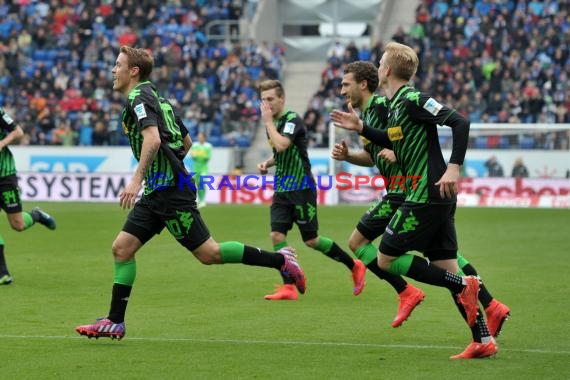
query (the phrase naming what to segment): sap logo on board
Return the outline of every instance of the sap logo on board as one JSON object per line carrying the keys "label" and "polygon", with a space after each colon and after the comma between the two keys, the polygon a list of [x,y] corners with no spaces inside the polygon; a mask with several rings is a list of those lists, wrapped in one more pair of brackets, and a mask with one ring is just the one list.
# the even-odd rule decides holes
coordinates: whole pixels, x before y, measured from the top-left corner
{"label": "sap logo on board", "polygon": [[107,156],[59,156],[35,155],[30,157],[30,170],[37,172],[48,172],[85,173],[91,173],[96,172],[98,168],[107,158]]}

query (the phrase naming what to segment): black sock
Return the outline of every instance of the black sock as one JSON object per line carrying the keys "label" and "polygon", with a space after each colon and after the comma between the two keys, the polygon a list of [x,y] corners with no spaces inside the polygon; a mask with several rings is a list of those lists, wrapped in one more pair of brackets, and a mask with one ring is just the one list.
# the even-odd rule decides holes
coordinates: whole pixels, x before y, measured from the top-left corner
{"label": "black sock", "polygon": [[112,297],[110,310],[108,315],[108,319],[115,323],[119,323],[124,322],[125,314],[129,298],[132,288],[132,286],[114,283],[112,291]]}
{"label": "black sock", "polygon": [[275,253],[268,252],[260,249],[245,245],[243,254],[242,263],[246,265],[258,266],[275,268],[279,270],[284,264],[284,259],[283,255]]}
{"label": "black sock", "polygon": [[354,266],[354,259],[343,250],[335,243],[333,241],[333,244],[330,250],[326,255],[330,257],[336,261],[341,262],[350,269],[351,269],[351,271]]}
{"label": "black sock", "polygon": [[432,285],[444,287],[455,293],[458,293],[462,291],[464,287],[461,276],[456,275],[449,272],[444,269],[431,264],[426,260],[417,256],[414,256],[411,264],[406,276],[418,281]]}
{"label": "black sock", "polygon": [[378,266],[377,260],[374,260],[368,264],[367,268],[372,272],[379,278],[386,281],[396,290],[398,294],[405,290],[408,283],[402,277],[383,270]]}
{"label": "black sock", "polygon": [[[493,299],[492,295],[490,293],[484,285],[480,279],[480,289],[479,293],[478,298],[484,308],[487,308]],[[469,263],[462,268],[461,268],[464,274],[479,277],[477,272],[475,268]]]}
{"label": "black sock", "polygon": [[283,265],[285,261],[283,255],[276,253],[268,252],[260,249],[245,245],[243,254],[242,263],[246,265],[269,267],[279,270],[284,284],[294,284],[294,280],[291,278],[283,275],[280,270]]}
{"label": "black sock", "polygon": [[[478,313],[476,319],[476,323],[471,327],[470,327],[472,335],[473,341],[481,343],[482,339],[486,337],[491,337],[486,323],[483,317],[480,309],[478,309]],[[452,297],[457,308],[465,321],[467,321],[466,313],[463,306],[458,301],[458,293],[451,293]]]}
{"label": "black sock", "polygon": [[3,274],[9,274],[5,259],[4,252],[4,245],[0,245],[0,275]]}

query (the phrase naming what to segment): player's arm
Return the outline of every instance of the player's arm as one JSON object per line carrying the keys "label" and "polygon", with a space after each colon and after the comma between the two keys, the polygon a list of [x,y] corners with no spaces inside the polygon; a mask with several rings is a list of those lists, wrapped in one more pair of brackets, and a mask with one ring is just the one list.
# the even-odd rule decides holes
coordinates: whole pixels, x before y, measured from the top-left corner
{"label": "player's arm", "polygon": [[470,121],[454,110],[444,105],[439,103],[428,95],[422,94],[419,103],[409,102],[407,106],[415,108],[412,113],[413,119],[420,122],[448,126],[452,128],[452,150],[450,159],[446,170],[436,185],[440,187],[440,194],[442,198],[451,198],[457,194],[461,165],[463,164],[468,144]]}
{"label": "player's arm", "polygon": [[268,169],[273,166],[275,165],[275,161],[273,157],[271,157],[264,161],[263,161],[257,165],[258,171],[259,169],[260,174],[264,175],[268,173]]}
{"label": "player's arm", "polygon": [[345,161],[355,165],[362,166],[367,166],[369,167],[375,165],[369,152],[365,150],[356,151],[356,152],[350,150],[347,145],[345,139],[340,142],[335,144],[331,153],[331,157],[336,160],[341,161]]}
{"label": "player's arm", "polygon": [[286,150],[291,144],[291,140],[287,137],[281,135],[278,131],[273,121],[273,117],[270,106],[266,103],[262,101],[261,108],[262,120],[273,146],[277,152],[282,152]]}
{"label": "player's arm", "polygon": [[374,128],[367,125],[361,120],[351,104],[348,104],[349,111],[345,112],[340,110],[333,110],[330,116],[335,126],[343,129],[355,131],[356,132],[378,146],[386,147],[392,149],[392,144],[388,137],[388,133],[386,131]]}
{"label": "player's arm", "polygon": [[135,202],[137,196],[141,189],[143,181],[151,166],[160,148],[161,141],[157,125],[151,125],[141,130],[143,140],[139,162],[131,180],[120,195],[120,206],[123,208],[130,208]]}
{"label": "player's arm", "polygon": [[192,141],[187,128],[180,117],[176,114],[176,123],[179,127],[181,134],[183,142],[183,148],[182,157],[185,157],[188,153],[192,146]]}
{"label": "player's arm", "polygon": [[183,139],[183,143],[184,149],[183,156],[186,156],[190,150],[192,146],[192,142],[191,138],[189,134],[186,134]]}
{"label": "player's arm", "polygon": [[16,124],[13,130],[8,133],[4,138],[4,139],[0,140],[0,151],[5,147],[20,139],[24,134],[23,130],[20,126],[20,125]]}

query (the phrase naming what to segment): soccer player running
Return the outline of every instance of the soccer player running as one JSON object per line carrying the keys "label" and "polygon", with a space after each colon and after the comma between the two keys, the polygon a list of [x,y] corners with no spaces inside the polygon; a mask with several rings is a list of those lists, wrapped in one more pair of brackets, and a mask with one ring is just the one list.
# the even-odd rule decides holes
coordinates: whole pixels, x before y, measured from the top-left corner
{"label": "soccer player running", "polygon": [[[331,156],[337,160],[346,161],[359,166],[372,166],[374,163],[387,180],[386,185],[388,192],[381,200],[374,203],[362,217],[349,239],[349,247],[376,275],[390,283],[399,294],[400,301],[397,315],[392,324],[393,328],[400,326],[424,297],[424,293],[406,282],[401,276],[396,276],[377,267],[376,257],[377,249],[370,243],[381,235],[398,208],[405,201],[405,191],[399,186],[399,178],[403,177],[392,150],[380,147],[365,140],[364,150],[354,152],[349,150],[345,142],[336,143]],[[365,124],[373,128],[386,129],[388,113],[388,98],[373,94],[378,85],[378,70],[371,62],[359,61],[348,64],[345,69],[341,87],[341,93],[352,107],[361,110],[361,118]],[[508,307],[492,297],[485,285],[481,283],[478,299],[485,310],[490,333],[495,337],[499,335],[503,322],[508,318],[510,311]],[[478,276],[477,270],[459,253],[457,257],[459,268],[467,275]]]}
{"label": "soccer player running", "polygon": [[[136,274],[135,254],[142,246],[165,227],[180,244],[193,253],[196,258],[205,265],[237,263],[272,268],[280,271],[281,275],[291,281],[301,293],[305,293],[305,277],[291,248],[284,247],[275,254],[236,242],[217,243],[211,236],[196,206],[196,194],[195,185],[191,184],[182,160],[191,146],[192,142],[186,129],[168,101],[161,97],[149,79],[154,63],[153,57],[146,50],[122,46],[113,69],[113,89],[123,94],[127,100],[122,116],[124,132],[128,136],[133,154],[139,163],[132,178],[121,193],[119,201],[121,208],[132,208],[124,225],[112,244],[112,250],[115,262],[115,274],[109,314],[92,324],[77,326],[76,332],[89,337],[108,337],[121,339],[125,334],[125,312]],[[144,180],[145,186],[142,197],[136,201]]]}
{"label": "soccer player running", "polygon": [[[258,169],[262,175],[267,174],[270,167],[275,166],[274,193],[270,209],[271,225],[271,238],[275,251],[287,245],[286,237],[294,222],[298,226],[303,240],[306,245],[345,265],[352,273],[354,295],[359,295],[365,285],[366,266],[359,260],[353,259],[332,240],[318,233],[317,202],[316,186],[307,152],[306,128],[302,119],[297,113],[285,109],[285,94],[282,84],[276,80],[266,80],[259,84],[258,88],[261,101],[261,110],[262,120],[267,132],[268,139],[273,151],[273,156],[257,165]],[[283,277],[283,285],[278,287],[275,293],[264,296],[269,300],[296,300],[298,295],[289,278]]]}
{"label": "soccer player running", "polygon": [[[391,151],[364,140],[364,150],[350,151],[345,141],[335,144],[332,153],[332,158],[336,160],[345,161],[358,166],[376,166],[381,174],[387,179],[386,187],[387,193],[382,199],[373,203],[361,218],[351,235],[348,243],[351,250],[376,276],[388,282],[398,294],[399,300],[398,312],[392,323],[393,328],[399,327],[410,315],[416,306],[421,303],[425,296],[424,292],[410,284],[401,277],[379,268],[377,260],[377,248],[371,243],[381,235],[397,208],[404,202],[405,192],[402,186],[391,184],[391,179],[399,179],[402,175],[398,166],[388,161],[386,156],[391,154]],[[378,87],[378,75],[376,67],[371,62],[357,61],[346,65],[341,85],[341,92],[348,104],[361,111],[361,118],[368,125],[374,128],[385,129],[388,112],[387,98],[374,93]]]}
{"label": "soccer player running", "polygon": [[[29,212],[22,211],[22,206],[14,157],[8,146],[22,137],[24,133],[21,127],[4,109],[0,107],[0,208],[6,212],[8,221],[12,229],[20,232],[32,227],[35,223],[39,223],[51,230],[56,229],[56,222],[51,216],[37,207],[34,208]],[[5,244],[4,239],[0,235],[0,285],[8,285],[12,283],[13,279],[8,269],[5,257]]]}
{"label": "soccer player running", "polygon": [[[471,330],[473,340],[462,353],[451,357],[455,359],[466,359],[488,357],[496,354],[498,347],[488,328],[482,314],[478,309],[479,280],[474,276],[464,276],[457,263],[457,241],[454,221],[459,171],[464,159],[467,147],[470,123],[463,116],[427,95],[416,90],[408,84],[416,72],[419,62],[417,55],[413,49],[406,45],[389,42],[379,63],[378,73],[380,85],[385,89],[390,103],[386,130],[372,128],[361,120],[350,104],[348,112],[334,110],[330,116],[337,127],[355,131],[377,145],[388,147],[393,150],[403,175],[407,178],[406,185],[408,189],[405,200],[396,211],[385,230],[378,252],[378,261],[381,268],[397,275],[404,275],[425,283],[449,289],[458,308]],[[453,147],[449,164],[445,163],[438,140],[437,125],[446,125],[452,128]],[[430,261],[407,252],[414,250],[421,252]]]}
{"label": "soccer player running", "polygon": [[[201,132],[198,135],[198,143],[194,142],[190,150],[190,154],[194,163],[194,168],[196,179],[208,175],[208,164],[212,154],[212,145],[206,141],[205,133]],[[206,207],[206,190],[204,186],[198,186],[198,208]],[[203,183],[201,180],[199,184]]]}

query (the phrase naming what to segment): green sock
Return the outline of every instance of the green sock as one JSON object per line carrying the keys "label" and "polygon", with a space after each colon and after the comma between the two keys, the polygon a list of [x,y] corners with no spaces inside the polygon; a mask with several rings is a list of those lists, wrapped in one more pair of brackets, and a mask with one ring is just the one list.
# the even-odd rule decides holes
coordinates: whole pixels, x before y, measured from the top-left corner
{"label": "green sock", "polygon": [[273,246],[274,251],[278,251],[283,248],[284,248],[288,245],[286,240],[283,241],[275,244]]}
{"label": "green sock", "polygon": [[377,251],[378,251],[376,247],[370,243],[367,244],[357,249],[355,253],[356,257],[359,259],[367,266],[372,262],[377,259]]}
{"label": "green sock", "polygon": [[458,253],[457,254],[457,261],[460,269],[462,269],[467,265],[469,264],[468,260]]}
{"label": "green sock", "polygon": [[391,262],[389,270],[390,273],[398,275],[407,275],[412,263],[413,259],[414,259],[414,255],[410,254],[404,254]]}
{"label": "green sock", "polygon": [[27,229],[36,223],[35,222],[33,219],[33,218],[30,213],[23,211],[22,214],[23,219],[24,223],[24,229]]}
{"label": "green sock", "polygon": [[317,245],[315,249],[325,254],[326,254],[330,251],[332,247],[334,242],[330,239],[326,237],[322,236],[319,236],[319,239]]}
{"label": "green sock", "polygon": [[244,249],[244,244],[235,241],[226,242],[220,243],[220,249],[221,259],[223,264],[230,263],[241,263],[243,259]]}
{"label": "green sock", "polygon": [[132,286],[135,280],[136,276],[136,261],[134,259],[127,261],[115,261],[115,272],[114,283],[123,285]]}

